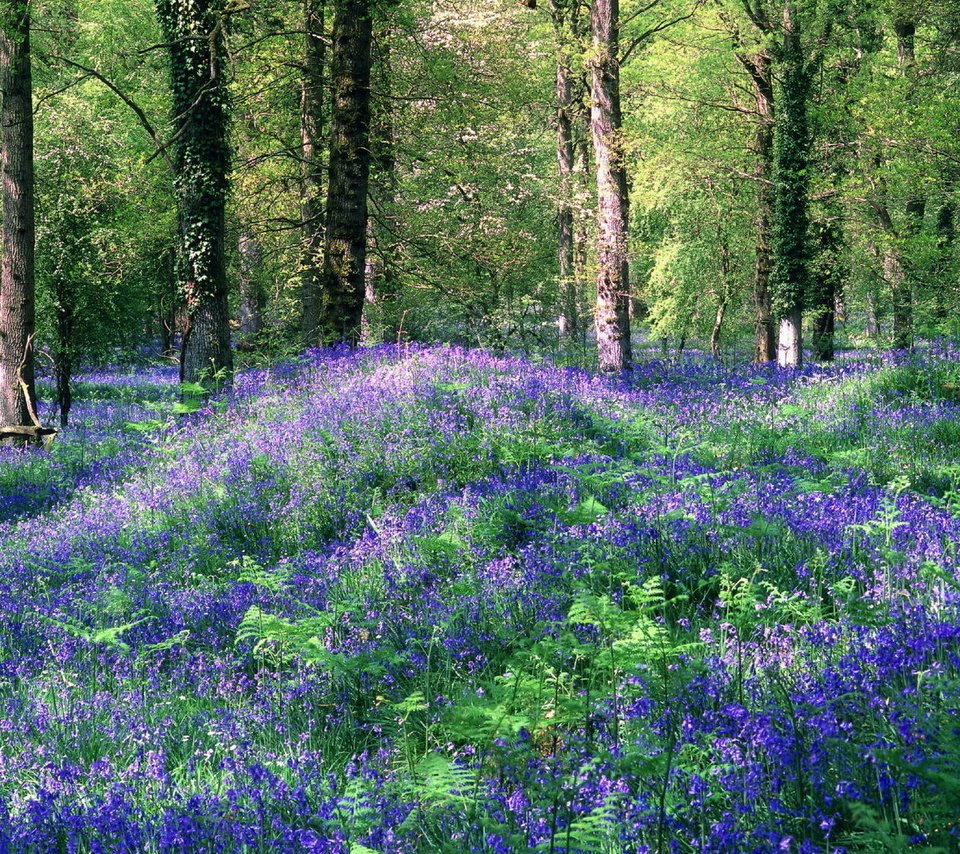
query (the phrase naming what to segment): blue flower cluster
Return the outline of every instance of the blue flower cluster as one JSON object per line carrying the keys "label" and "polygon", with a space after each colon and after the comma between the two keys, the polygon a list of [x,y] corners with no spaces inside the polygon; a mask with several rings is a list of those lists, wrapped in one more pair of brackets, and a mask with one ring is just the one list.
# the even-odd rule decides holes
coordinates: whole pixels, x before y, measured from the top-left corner
{"label": "blue flower cluster", "polygon": [[388,348],[310,352],[296,362],[240,375],[230,393],[188,417],[163,416],[177,389],[167,374],[91,376],[73,428],[49,452],[3,449],[0,471],[0,851],[257,851],[848,852],[959,846],[960,542],[954,352],[944,346],[909,356],[850,355],[830,368],[726,370],[710,362],[644,363],[626,381],[460,348]]}

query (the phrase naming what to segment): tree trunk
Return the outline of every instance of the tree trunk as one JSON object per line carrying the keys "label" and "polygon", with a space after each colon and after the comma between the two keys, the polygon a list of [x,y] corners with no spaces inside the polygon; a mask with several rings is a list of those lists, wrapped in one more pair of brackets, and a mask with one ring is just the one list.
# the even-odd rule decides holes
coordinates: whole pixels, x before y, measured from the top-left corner
{"label": "tree trunk", "polygon": [[714,323],[711,331],[710,342],[711,355],[715,360],[720,361],[722,356],[720,342],[721,331],[724,320],[727,302],[720,299],[716,307]]}
{"label": "tree trunk", "polygon": [[583,100],[577,106],[577,124],[580,130],[575,139],[574,173],[576,192],[576,206],[574,212],[574,221],[573,295],[575,302],[575,310],[579,321],[578,338],[582,345],[586,347],[587,323],[583,321],[583,303],[588,287],[588,258],[590,242],[590,228],[595,219],[591,213],[592,201],[588,203],[587,198],[593,198],[589,180],[590,160],[590,122],[589,111]]}
{"label": "tree trunk", "polygon": [[161,348],[161,352],[164,357],[172,357],[176,354],[174,341],[177,331],[178,304],[177,265],[176,259],[177,253],[174,239],[168,249],[162,253],[160,264],[160,279],[163,288],[158,292],[157,307],[157,318],[159,326]]}
{"label": "tree trunk", "polygon": [[947,289],[952,288],[951,273],[953,266],[953,254],[956,232],[954,203],[948,199],[938,208],[936,217],[935,272],[936,278],[934,290],[934,316],[939,321],[945,320],[948,312]]}
{"label": "tree trunk", "polygon": [[[591,229],[595,227],[597,221],[594,206],[595,185],[591,177],[591,152],[592,148],[590,108],[585,97],[588,89],[586,78],[582,78],[576,83],[581,95],[573,104],[573,153],[574,157],[572,182],[573,222],[573,278],[570,296],[573,300],[573,308],[578,320],[576,340],[571,336],[571,341],[577,341],[586,348],[588,327],[584,302],[589,289],[590,272],[588,264],[591,241]],[[582,38],[584,34],[580,31],[578,38]]]}
{"label": "tree trunk", "polygon": [[890,294],[891,300],[893,327],[891,344],[894,349],[905,349],[912,346],[913,306],[912,288],[905,269],[902,255],[903,241],[898,233],[886,204],[886,182],[881,178],[876,181],[876,198],[871,204],[877,220],[885,235],[881,263],[883,279]]}
{"label": "tree trunk", "polygon": [[[77,303],[77,290],[75,286],[75,271],[68,269],[59,269],[55,274],[51,283],[51,289],[54,300],[54,322],[55,340],[52,347],[52,358],[60,425],[67,426],[72,402],[72,392],[71,387],[74,346],[75,310]],[[79,224],[73,217],[64,220],[61,225],[65,230],[78,228]]]}
{"label": "tree trunk", "polygon": [[370,155],[371,159],[370,194],[377,216],[368,221],[368,243],[365,280],[367,305],[376,309],[369,323],[364,312],[364,341],[395,342],[399,334],[398,287],[396,272],[396,258],[398,250],[397,225],[397,173],[394,117],[392,52],[390,46],[391,32],[383,30],[375,40],[372,75],[376,76],[376,91],[384,94],[371,105]]}
{"label": "tree trunk", "polygon": [[5,4],[7,11],[0,25],[0,85],[3,95],[0,111],[0,143],[2,147],[3,196],[2,243],[2,272],[0,276],[0,426],[37,426],[33,351],[32,344],[35,326],[35,278],[34,259],[35,239],[32,81],[30,47],[30,21],[28,0],[13,0]]}
{"label": "tree trunk", "polygon": [[368,0],[337,0],[333,32],[332,81],[334,95],[333,102],[324,261],[322,276],[322,300],[319,331],[323,340],[357,343],[361,333],[361,320],[365,294],[367,199],[370,165],[369,135],[370,127],[370,91],[372,18]]}
{"label": "tree trunk", "polygon": [[835,310],[831,309],[818,312],[814,315],[814,324],[812,342],[813,359],[817,362],[828,362],[833,360],[835,356],[835,339],[836,317]]}
{"label": "tree trunk", "polygon": [[301,209],[302,251],[301,258],[302,330],[306,344],[315,345],[321,343],[320,322],[322,299],[322,284],[324,229],[322,204],[323,198],[324,170],[323,157],[326,54],[325,12],[326,0],[304,0],[303,14],[305,33],[300,105],[301,155]]}
{"label": "tree trunk", "polygon": [[880,332],[880,328],[877,313],[877,300],[876,295],[871,288],[866,294],[865,307],[866,315],[865,330],[868,337],[875,338],[879,336]]}
{"label": "tree trunk", "polygon": [[893,321],[892,345],[894,349],[908,349],[912,344],[912,290],[904,269],[899,249],[896,245],[888,244],[883,252],[883,273],[891,294]]}
{"label": "tree trunk", "polygon": [[581,5],[577,2],[570,4],[554,2],[551,9],[557,53],[555,81],[556,131],[556,150],[559,184],[558,223],[558,252],[561,313],[559,320],[560,335],[570,341],[577,341],[581,335],[581,321],[579,311],[579,296],[584,282],[578,256],[583,254],[583,247],[577,243],[585,239],[577,215],[577,199],[586,170],[585,139],[578,139],[577,129],[582,119],[585,88],[583,79],[575,76],[573,57],[582,47],[583,30]]}
{"label": "tree trunk", "polygon": [[257,240],[250,234],[242,232],[238,242],[239,266],[239,290],[240,298],[238,331],[243,335],[254,336],[263,329],[263,317],[266,305],[266,296],[260,277],[263,252]]}
{"label": "tree trunk", "polygon": [[811,296],[809,303],[813,325],[811,348],[814,360],[818,362],[833,361],[835,353],[836,307],[844,288],[843,234],[838,224],[841,212],[836,210],[836,217],[818,222],[815,227],[816,259],[810,271],[810,286]]}
{"label": "tree trunk", "polygon": [[169,51],[173,97],[175,185],[180,226],[178,274],[187,320],[181,344],[180,373],[182,382],[228,381],[233,369],[230,334],[225,252],[225,209],[229,187],[230,144],[228,134],[229,117],[227,88],[223,70],[225,51],[225,0],[157,0],[158,16]]}
{"label": "tree trunk", "polygon": [[[903,248],[896,234],[896,230],[888,216],[887,231],[892,242],[884,259],[884,270],[890,284],[893,313],[893,337],[892,344],[895,349],[906,349],[913,345],[913,292],[912,282],[903,263]],[[905,95],[908,102],[912,100],[912,81],[915,74],[915,22],[911,20],[897,20],[893,23],[897,42],[898,65],[901,77],[908,81],[911,90]],[[905,206],[905,226],[904,237],[914,237],[921,231],[925,212],[925,200],[920,194],[908,199]]]}
{"label": "tree trunk", "polygon": [[714,320],[710,336],[710,348],[712,357],[717,361],[721,361],[721,332],[727,307],[734,289],[732,262],[731,254],[728,241],[720,228],[718,228],[718,246],[720,258],[721,290],[717,295],[717,301]]}
{"label": "tree trunk", "polygon": [[808,236],[808,178],[810,137],[807,115],[810,80],[806,67],[799,23],[792,0],[787,0],[784,7],[781,59],[781,93],[774,135],[774,217],[772,231],[773,264],[770,283],[774,314],[780,318],[780,335],[776,360],[781,367],[799,367],[802,363],[802,308],[807,289],[809,255]]}
{"label": "tree trunk", "polygon": [[[835,306],[825,302],[813,312],[813,330],[811,346],[814,362],[828,362],[833,360],[835,356],[835,335],[836,319]],[[824,291],[825,299],[835,300],[835,295],[832,288]]]}
{"label": "tree trunk", "polygon": [[574,213],[570,198],[574,164],[573,122],[570,113],[572,98],[571,70],[568,56],[560,55],[556,70],[557,132],[557,161],[559,181],[558,228],[558,248],[559,286],[562,309],[559,322],[561,336],[575,341],[578,336],[579,317],[577,307],[574,272],[575,249],[574,244]]}
{"label": "tree trunk", "polygon": [[772,266],[771,247],[771,232],[773,217],[773,203],[774,97],[771,56],[762,52],[738,58],[750,74],[756,107],[757,124],[752,149],[756,157],[754,172],[756,180],[757,206],[755,221],[756,234],[754,280],[755,320],[755,362],[764,363],[776,360],[776,339],[769,283]]}
{"label": "tree trunk", "polygon": [[596,166],[598,219],[596,329],[599,367],[603,372],[622,372],[630,369],[632,361],[629,308],[628,224],[629,206],[625,159],[622,151],[619,57],[619,0],[594,0],[591,15],[593,54],[590,65],[591,124]]}
{"label": "tree trunk", "polygon": [[777,363],[781,367],[799,367],[802,363],[802,312],[799,307],[795,307],[781,317],[779,326]]}
{"label": "tree trunk", "polygon": [[61,426],[68,426],[69,414],[72,404],[72,355],[68,352],[57,353],[54,364],[54,374],[56,386],[57,400],[59,408],[59,421]]}

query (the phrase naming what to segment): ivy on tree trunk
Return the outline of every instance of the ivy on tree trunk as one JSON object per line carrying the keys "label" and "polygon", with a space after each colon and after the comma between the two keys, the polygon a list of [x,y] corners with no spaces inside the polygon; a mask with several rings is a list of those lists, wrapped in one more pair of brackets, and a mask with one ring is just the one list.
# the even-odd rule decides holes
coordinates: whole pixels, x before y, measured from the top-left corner
{"label": "ivy on tree trunk", "polygon": [[774,314],[779,318],[778,364],[783,367],[798,367],[802,362],[802,310],[807,288],[809,255],[808,236],[808,201],[810,136],[807,113],[810,82],[801,40],[800,24],[792,0],[784,5],[783,42],[780,51],[781,82],[779,105],[774,137],[774,196],[772,238],[773,267],[769,279]]}
{"label": "ivy on tree trunk", "polygon": [[754,278],[755,328],[755,361],[761,363],[776,360],[776,340],[769,282],[772,265],[771,248],[771,233],[773,217],[773,192],[774,94],[771,55],[763,51],[752,54],[738,54],[738,59],[750,75],[756,107],[756,127],[752,144],[752,150],[756,158],[754,173],[756,180],[756,204],[755,226],[756,230]]}
{"label": "ivy on tree trunk", "polygon": [[178,275],[186,316],[180,356],[181,381],[200,382],[213,378],[228,378],[232,371],[227,283],[225,263],[225,209],[229,188],[230,144],[229,139],[229,104],[224,72],[226,9],[224,0],[157,0],[156,9],[169,53],[172,91],[174,135],[172,145],[180,233]]}

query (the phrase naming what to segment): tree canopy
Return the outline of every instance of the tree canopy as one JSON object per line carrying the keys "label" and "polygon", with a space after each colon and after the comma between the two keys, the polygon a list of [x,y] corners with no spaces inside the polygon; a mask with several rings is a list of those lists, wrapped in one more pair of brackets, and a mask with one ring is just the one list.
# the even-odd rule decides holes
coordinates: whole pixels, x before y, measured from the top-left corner
{"label": "tree canopy", "polygon": [[[179,354],[185,378],[197,382],[229,377],[233,348],[270,355],[339,340],[445,340],[511,349],[575,344],[607,370],[629,369],[634,346],[696,347],[796,365],[804,356],[830,360],[836,346],[867,340],[896,347],[956,330],[960,12],[945,0],[747,0],[476,2],[285,0],[279,3],[47,0],[30,6],[30,27],[14,2],[3,3],[5,44],[33,60],[34,184],[20,196],[36,201],[36,260],[6,247],[5,264],[19,257],[36,282],[35,322],[24,315],[4,354],[5,421],[30,423],[16,376],[25,353],[47,354],[63,378],[61,413],[68,411],[70,366],[76,358],[104,360],[141,350]],[[16,109],[16,87],[8,83],[4,108]]]}

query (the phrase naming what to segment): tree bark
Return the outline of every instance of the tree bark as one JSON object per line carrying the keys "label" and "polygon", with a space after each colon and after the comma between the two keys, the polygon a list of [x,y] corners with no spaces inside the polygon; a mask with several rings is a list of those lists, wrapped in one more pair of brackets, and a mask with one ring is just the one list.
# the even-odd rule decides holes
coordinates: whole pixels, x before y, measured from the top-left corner
{"label": "tree bark", "polygon": [[949,199],[938,208],[936,215],[936,244],[935,269],[936,279],[934,295],[934,316],[939,321],[946,320],[948,309],[946,294],[948,288],[952,287],[950,276],[953,265],[953,253],[956,234],[955,215],[955,204]]}
{"label": "tree bark", "polygon": [[625,160],[622,148],[619,55],[619,0],[594,0],[591,13],[592,54],[590,65],[591,123],[596,168],[598,213],[596,331],[599,367],[603,372],[622,372],[630,369],[632,360],[629,306],[630,298],[628,252],[629,199]]}
{"label": "tree bark", "polygon": [[586,167],[585,139],[579,139],[578,126],[582,120],[585,86],[583,79],[575,73],[574,57],[582,48],[583,31],[582,10],[579,0],[572,3],[554,1],[551,6],[557,54],[555,79],[556,137],[556,154],[559,185],[558,218],[558,254],[560,306],[559,330],[561,337],[575,342],[581,335],[581,322],[579,309],[580,293],[584,283],[583,270],[579,256],[583,254],[584,235],[577,214],[577,201]]}
{"label": "tree bark", "polygon": [[711,355],[715,360],[720,361],[722,357],[721,346],[721,332],[727,308],[734,290],[732,259],[728,241],[722,231],[718,228],[718,246],[720,258],[721,290],[716,294],[717,301],[712,329],[710,336],[710,345]]}
{"label": "tree bark", "polygon": [[572,99],[571,71],[568,57],[561,55],[558,60],[555,85],[557,106],[557,160],[560,198],[558,206],[558,249],[559,287],[562,310],[560,318],[560,335],[575,341],[578,335],[579,317],[577,311],[574,270],[575,249],[574,244],[574,213],[570,198],[574,161],[574,143],[570,107]]}
{"label": "tree bark", "polygon": [[894,349],[906,349],[912,346],[913,324],[913,302],[912,287],[905,268],[903,258],[903,241],[895,225],[885,200],[886,194],[886,184],[881,177],[876,183],[875,199],[871,204],[878,223],[885,234],[881,263],[883,280],[886,284],[891,297],[892,319],[892,335],[891,344]]}
{"label": "tree bark", "polygon": [[[814,312],[813,323],[813,331],[811,347],[814,361],[819,362],[828,362],[833,360],[835,356],[835,338],[836,316],[834,307],[824,304],[820,309]],[[826,296],[836,298],[831,289],[829,294],[825,292]]]}
{"label": "tree bark", "polygon": [[12,0],[6,4],[6,14],[0,26],[0,85],[3,95],[0,110],[0,143],[2,147],[3,196],[2,245],[2,272],[0,276],[0,426],[37,426],[33,351],[32,344],[35,326],[35,273],[34,262],[35,240],[32,79],[30,48],[30,20],[28,0]]}
{"label": "tree bark", "polygon": [[369,135],[370,129],[370,91],[372,18],[369,0],[337,0],[333,31],[332,82],[334,95],[331,122],[331,136],[326,225],[319,336],[323,342],[340,341],[354,344],[359,341],[365,292],[367,201],[370,165]]}
{"label": "tree bark", "polygon": [[364,341],[395,341],[400,333],[398,304],[399,292],[396,270],[396,258],[398,250],[397,224],[397,190],[398,184],[394,119],[392,51],[390,43],[391,33],[384,28],[374,41],[372,76],[376,77],[376,91],[384,94],[371,105],[370,158],[370,197],[377,215],[368,219],[365,285],[367,306],[376,308],[369,322],[364,311]]}
{"label": "tree bark", "polygon": [[326,0],[304,0],[303,15],[305,33],[300,105],[301,155],[301,211],[302,251],[301,255],[302,331],[307,344],[321,344],[319,331],[322,300],[322,284],[324,228],[323,214],[324,170],[323,155],[326,58],[325,25]]}
{"label": "tree bark", "polygon": [[819,221],[814,227],[816,256],[810,271],[810,285],[811,297],[809,303],[813,325],[811,348],[814,360],[818,362],[833,361],[835,354],[835,334],[837,305],[844,289],[845,267],[842,255],[843,245],[843,235],[838,223],[842,213],[837,209],[830,218]]}
{"label": "tree bark", "polygon": [[756,128],[751,149],[756,157],[754,173],[756,179],[755,254],[754,281],[755,320],[755,363],[765,363],[776,359],[776,338],[769,283],[772,266],[771,237],[774,197],[773,178],[774,126],[774,96],[771,55],[761,52],[750,55],[739,55],[739,59],[750,75],[756,107]]}
{"label": "tree bark", "polygon": [[774,313],[780,320],[777,360],[780,367],[799,367],[802,363],[802,308],[808,286],[809,241],[808,232],[808,178],[810,138],[807,114],[810,80],[806,67],[799,22],[793,0],[786,0],[783,16],[783,42],[781,52],[781,92],[774,135],[774,217],[772,231],[773,264],[770,282]]}
{"label": "tree bark", "polygon": [[912,344],[912,289],[906,274],[898,247],[890,243],[885,247],[883,255],[883,273],[891,294],[893,328],[892,345],[894,349],[908,349]]}
{"label": "tree bark", "polygon": [[778,341],[778,366],[783,367],[799,367],[802,363],[802,310],[798,307],[794,307],[780,317]]}
{"label": "tree bark", "polygon": [[872,289],[866,293],[865,306],[866,317],[865,324],[865,330],[868,337],[875,338],[879,336],[880,332],[880,327],[877,312],[877,300],[876,295]]}
{"label": "tree bark", "polygon": [[[884,273],[890,286],[893,315],[893,331],[892,346],[896,349],[907,349],[913,346],[913,287],[903,259],[903,246],[888,212],[884,210],[885,218],[881,216],[882,223],[888,233],[889,243],[884,255]],[[897,43],[898,67],[901,75],[911,89],[915,70],[915,21],[907,19],[899,19],[893,22]],[[925,210],[925,199],[919,194],[907,199],[905,206],[905,237],[915,236],[921,231]],[[906,100],[911,102],[913,91],[907,91]]]}
{"label": "tree bark", "polygon": [[230,146],[228,134],[229,114],[226,80],[223,74],[226,14],[224,0],[157,0],[158,16],[169,51],[173,101],[175,186],[180,227],[178,275],[187,321],[181,344],[180,375],[183,382],[229,381],[233,368],[229,322],[228,293],[225,260],[225,209],[229,187]]}
{"label": "tree bark", "polygon": [[239,265],[239,290],[240,298],[238,331],[243,335],[252,336],[258,334],[263,328],[263,317],[266,306],[266,296],[260,277],[263,254],[260,244],[251,234],[244,232],[240,234],[238,243]]}

